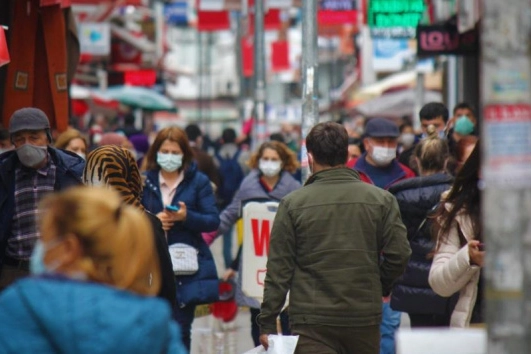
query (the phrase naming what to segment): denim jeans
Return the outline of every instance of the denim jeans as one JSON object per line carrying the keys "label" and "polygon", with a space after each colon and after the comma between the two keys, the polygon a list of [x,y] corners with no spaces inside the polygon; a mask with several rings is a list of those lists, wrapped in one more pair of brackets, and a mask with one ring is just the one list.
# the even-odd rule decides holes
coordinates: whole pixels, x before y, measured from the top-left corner
{"label": "denim jeans", "polygon": [[176,321],[179,325],[181,331],[182,341],[185,347],[190,351],[191,345],[191,329],[195,314],[195,310],[196,306],[194,305],[188,305],[183,308],[176,306],[173,311],[173,316]]}
{"label": "denim jeans", "polygon": [[381,336],[380,347],[380,354],[395,354],[396,350],[395,339],[395,335],[396,331],[400,325],[401,317],[401,312],[392,310],[389,302],[385,303],[384,301],[383,306],[382,321],[380,327]]}

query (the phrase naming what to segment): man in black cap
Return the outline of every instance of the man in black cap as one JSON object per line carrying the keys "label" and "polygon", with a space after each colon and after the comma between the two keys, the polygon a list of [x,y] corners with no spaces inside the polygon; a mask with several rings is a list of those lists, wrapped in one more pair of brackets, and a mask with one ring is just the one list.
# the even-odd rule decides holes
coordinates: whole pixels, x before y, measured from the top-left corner
{"label": "man in black cap", "polygon": [[401,180],[408,178],[415,177],[415,173],[406,166],[400,163],[396,160],[399,132],[398,126],[391,121],[383,118],[373,118],[366,124],[363,142],[366,152],[357,159],[350,160],[347,165],[359,172],[362,181],[373,184],[383,189],[387,189],[393,184]]}
{"label": "man in black cap", "polygon": [[[398,162],[396,158],[397,154],[398,138],[400,134],[398,127],[394,122],[383,118],[373,118],[366,124],[363,142],[366,152],[360,158],[349,161],[348,166],[352,168],[358,172],[362,181],[375,185],[383,189],[387,189],[392,185],[399,181],[409,178],[415,177],[415,173],[406,166]],[[389,305],[390,296],[383,297],[383,309],[382,322],[380,327],[381,339],[381,353],[395,353],[394,335],[400,324],[400,312],[393,311]]]}
{"label": "man in black cap", "polygon": [[64,189],[70,186],[83,184],[81,178],[84,167],[84,160],[75,154],[54,148],[48,145],[52,142],[49,119],[44,112],[36,108],[22,108],[13,113],[10,119],[9,128],[10,139],[16,150],[5,152],[0,157],[0,291],[16,280],[29,274],[30,270],[30,257],[36,242],[41,238],[37,223],[38,215],[38,203],[48,193]]}

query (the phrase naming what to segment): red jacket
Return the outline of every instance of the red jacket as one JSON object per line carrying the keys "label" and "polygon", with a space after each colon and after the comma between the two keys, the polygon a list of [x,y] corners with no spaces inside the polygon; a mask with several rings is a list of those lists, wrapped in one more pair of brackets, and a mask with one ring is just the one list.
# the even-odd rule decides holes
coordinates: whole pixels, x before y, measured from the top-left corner
{"label": "red jacket", "polygon": [[[399,163],[397,159],[394,159],[391,163],[395,165],[392,172],[394,177],[392,181],[387,185],[385,187],[386,190],[392,185],[402,180],[414,177],[417,175],[409,168],[403,164]],[[360,157],[351,159],[347,163],[347,167],[354,169],[358,172],[362,181],[374,185],[374,183],[369,176],[366,171],[365,167],[367,163],[365,158],[366,154],[365,154]]]}

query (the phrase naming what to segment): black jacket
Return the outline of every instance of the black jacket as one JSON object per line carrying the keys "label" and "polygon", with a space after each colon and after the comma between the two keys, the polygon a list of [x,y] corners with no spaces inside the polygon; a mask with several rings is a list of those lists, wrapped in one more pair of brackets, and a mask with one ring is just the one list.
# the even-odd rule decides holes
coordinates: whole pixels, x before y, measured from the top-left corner
{"label": "black jacket", "polygon": [[173,308],[175,308],[176,302],[176,287],[172,264],[164,231],[162,228],[162,223],[157,217],[146,210],[146,214],[152,226],[157,253],[159,257],[161,280],[161,288],[158,294],[158,297],[168,300]]}
{"label": "black jacket", "polygon": [[[4,256],[8,238],[11,237],[11,231],[12,223],[15,207],[14,191],[15,187],[15,170],[19,163],[19,161],[15,150],[11,150],[0,155],[0,262]],[[77,155],[71,152],[50,147],[48,147],[48,152],[56,167],[56,178],[54,191],[59,191],[73,186],[82,185],[81,178],[85,164],[84,160]]]}
{"label": "black jacket", "polygon": [[443,298],[435,294],[428,282],[428,276],[432,261],[426,257],[433,249],[430,221],[419,229],[419,227],[433,207],[439,203],[442,193],[450,188],[453,178],[449,175],[441,173],[429,176],[412,178],[393,185],[389,190],[397,199],[404,225],[406,226],[412,252],[409,262],[403,275],[395,284],[392,291],[391,306],[394,310],[417,314],[445,314],[448,298]]}

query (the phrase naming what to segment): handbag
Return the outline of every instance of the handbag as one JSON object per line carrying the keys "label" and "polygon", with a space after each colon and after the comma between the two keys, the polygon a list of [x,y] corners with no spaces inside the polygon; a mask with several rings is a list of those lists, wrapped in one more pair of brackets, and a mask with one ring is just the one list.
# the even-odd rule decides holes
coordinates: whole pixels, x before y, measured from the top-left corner
{"label": "handbag", "polygon": [[190,245],[183,243],[176,243],[169,246],[169,251],[171,259],[174,275],[192,275],[196,273],[199,269],[198,258],[198,250]]}

